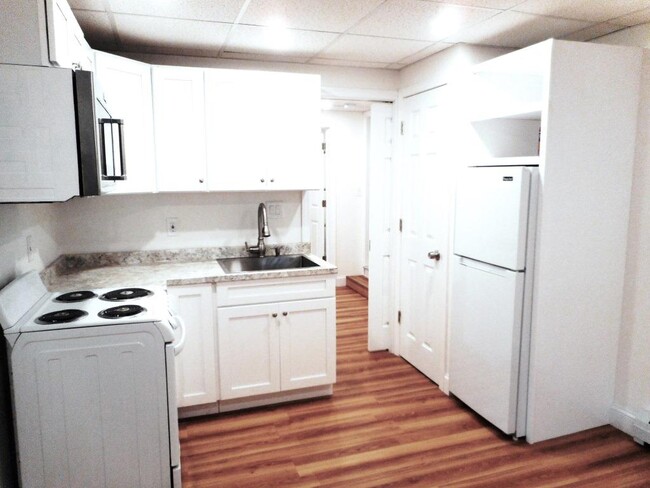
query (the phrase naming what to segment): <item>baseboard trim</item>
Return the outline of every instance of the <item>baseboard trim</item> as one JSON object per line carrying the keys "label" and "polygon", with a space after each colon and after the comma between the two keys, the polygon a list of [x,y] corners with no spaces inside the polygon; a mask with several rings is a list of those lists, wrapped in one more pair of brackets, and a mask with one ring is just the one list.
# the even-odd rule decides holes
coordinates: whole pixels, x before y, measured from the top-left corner
{"label": "baseboard trim", "polygon": [[623,408],[617,405],[615,405],[610,408],[609,417],[610,424],[616,428],[622,431],[631,436],[633,436],[634,428],[634,424],[636,419],[634,415],[630,412]]}
{"label": "baseboard trim", "polygon": [[345,275],[337,275],[336,280],[336,287],[344,287],[346,286],[346,282],[347,276]]}

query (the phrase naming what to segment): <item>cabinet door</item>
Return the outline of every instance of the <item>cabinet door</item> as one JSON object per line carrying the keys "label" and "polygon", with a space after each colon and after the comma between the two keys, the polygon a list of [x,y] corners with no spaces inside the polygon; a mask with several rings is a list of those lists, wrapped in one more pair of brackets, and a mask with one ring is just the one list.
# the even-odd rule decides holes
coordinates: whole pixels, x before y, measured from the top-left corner
{"label": "cabinet door", "polygon": [[0,202],[55,201],[64,201],[79,194],[76,130],[71,74],[70,70],[10,65],[0,65],[0,72],[0,177]]}
{"label": "cabinet door", "polygon": [[316,386],[335,383],[336,374],[336,341],[335,318],[335,301],[332,297],[327,299],[289,302],[278,304],[280,320],[281,389],[286,390]]}
{"label": "cabinet door", "polygon": [[324,185],[323,178],[324,174],[321,147],[320,108],[320,77],[312,75],[281,73],[266,73],[264,82],[266,93],[264,107],[265,113],[269,115],[264,128],[266,137],[265,160],[269,190],[292,190],[321,189]]}
{"label": "cabinet door", "polygon": [[207,133],[211,135],[207,140],[207,160],[209,176],[209,189],[215,191],[262,190],[268,186],[267,172],[269,165],[269,115],[265,109],[267,94],[263,81],[263,73],[250,71],[228,70],[206,70],[206,115]]}
{"label": "cabinet door", "polygon": [[80,42],[79,37],[83,38],[83,34],[66,0],[47,0],[46,5],[47,13],[49,56],[50,61],[53,65],[66,68],[72,68],[74,52]]}
{"label": "cabinet door", "polygon": [[151,70],[148,64],[101,52],[96,52],[96,75],[108,102],[113,116],[124,120],[125,146],[126,180],[116,182],[112,193],[139,193],[155,191],[155,175],[152,100],[151,85]]}
{"label": "cabinet door", "polygon": [[206,115],[208,139],[207,144],[209,183],[210,190],[221,191],[269,190],[298,190],[323,188],[323,170],[320,149],[320,77],[313,75],[233,70],[206,70]]}
{"label": "cabinet door", "polygon": [[212,285],[189,286],[169,287],[168,291],[171,309],[182,318],[186,328],[186,335],[184,348],[176,358],[176,390],[178,407],[183,407],[216,402],[218,398],[217,364],[215,354],[216,349],[215,324],[212,300]]}
{"label": "cabinet door", "polygon": [[280,323],[276,304],[218,308],[218,342],[221,394],[222,400],[276,392],[280,390],[280,360],[279,331]]}
{"label": "cabinet door", "polygon": [[198,191],[207,189],[206,179],[204,93],[203,69],[154,66],[152,70],[153,84],[155,147],[157,170],[157,187],[159,191]]}

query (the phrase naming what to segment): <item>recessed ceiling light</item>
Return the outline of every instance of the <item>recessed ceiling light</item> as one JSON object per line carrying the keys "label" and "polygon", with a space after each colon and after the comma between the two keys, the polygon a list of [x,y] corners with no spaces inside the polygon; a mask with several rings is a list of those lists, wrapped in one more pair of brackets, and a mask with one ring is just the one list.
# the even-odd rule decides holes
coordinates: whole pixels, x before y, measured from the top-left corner
{"label": "recessed ceiling light", "polygon": [[462,18],[459,10],[454,8],[444,8],[439,11],[439,13],[434,16],[430,23],[430,31],[437,37],[442,38],[446,37],[460,30]]}
{"label": "recessed ceiling light", "polygon": [[268,26],[265,32],[266,41],[269,47],[274,50],[289,50],[293,45],[293,34],[286,26],[285,21],[281,18],[277,17],[270,20],[267,24]]}

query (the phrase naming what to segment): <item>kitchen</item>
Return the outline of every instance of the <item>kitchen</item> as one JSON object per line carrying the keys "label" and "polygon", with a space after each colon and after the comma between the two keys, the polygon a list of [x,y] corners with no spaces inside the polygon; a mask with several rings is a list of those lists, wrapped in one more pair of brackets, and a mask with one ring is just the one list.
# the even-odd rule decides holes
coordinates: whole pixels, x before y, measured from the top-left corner
{"label": "kitchen", "polygon": [[[73,200],[65,204],[47,205],[3,205],[0,209],[2,213],[2,253],[1,274],[3,283],[9,282],[16,274],[16,269],[43,268],[61,254],[91,252],[242,245],[244,240],[253,241],[257,235],[256,207],[260,201],[268,201],[265,194],[241,193],[129,195]],[[627,254],[624,303],[618,368],[616,402],[621,412],[629,412],[617,421],[632,425],[635,415],[641,416],[648,405],[648,392],[644,391],[643,372],[648,369],[642,346],[646,344],[648,315],[643,276],[647,275],[647,262],[642,251],[647,240],[648,223],[647,204],[643,190],[647,175],[642,163],[647,146],[644,128],[647,118],[643,110],[640,115],[634,174]],[[380,69],[347,69],[336,67],[307,68],[294,64],[296,70],[315,72],[321,71],[322,85],[329,98],[350,98],[354,95],[372,100],[398,99],[397,92],[404,97],[441,84],[460,66],[481,62],[505,51],[480,47],[474,48],[460,45],[443,51],[399,71]],[[298,212],[302,204],[300,195],[292,192],[288,194],[272,194],[273,201],[282,201],[283,217],[271,225],[273,243],[302,241]],[[644,25],[623,30],[597,42],[642,45]],[[152,54],[153,48],[141,48],[137,57],[144,62],[178,65],[196,63],[198,60]],[[177,236],[168,236],[165,227],[167,217],[177,217],[180,226]],[[25,243],[27,235],[31,236],[35,251],[27,253]],[[79,18],[98,16],[91,10],[78,10]],[[214,59],[202,58],[200,62],[207,66],[218,65]],[[238,62],[223,62],[219,67],[236,67]],[[253,68],[262,69],[262,64],[252,63]]]}

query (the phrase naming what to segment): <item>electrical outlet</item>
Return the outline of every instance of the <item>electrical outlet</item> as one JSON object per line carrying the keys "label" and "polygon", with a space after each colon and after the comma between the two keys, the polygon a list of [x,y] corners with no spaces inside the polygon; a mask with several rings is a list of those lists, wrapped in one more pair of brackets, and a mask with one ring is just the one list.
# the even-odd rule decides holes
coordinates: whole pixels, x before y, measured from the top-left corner
{"label": "electrical outlet", "polygon": [[26,249],[27,261],[30,262],[33,260],[34,256],[34,251],[32,237],[31,235],[27,235],[26,238]]}
{"label": "electrical outlet", "polygon": [[266,206],[267,206],[267,210],[268,218],[274,220],[281,219],[283,213],[282,202],[268,202]]}
{"label": "electrical outlet", "polygon": [[167,216],[166,221],[167,234],[171,236],[175,235],[178,229],[178,219],[175,217],[168,217]]}

